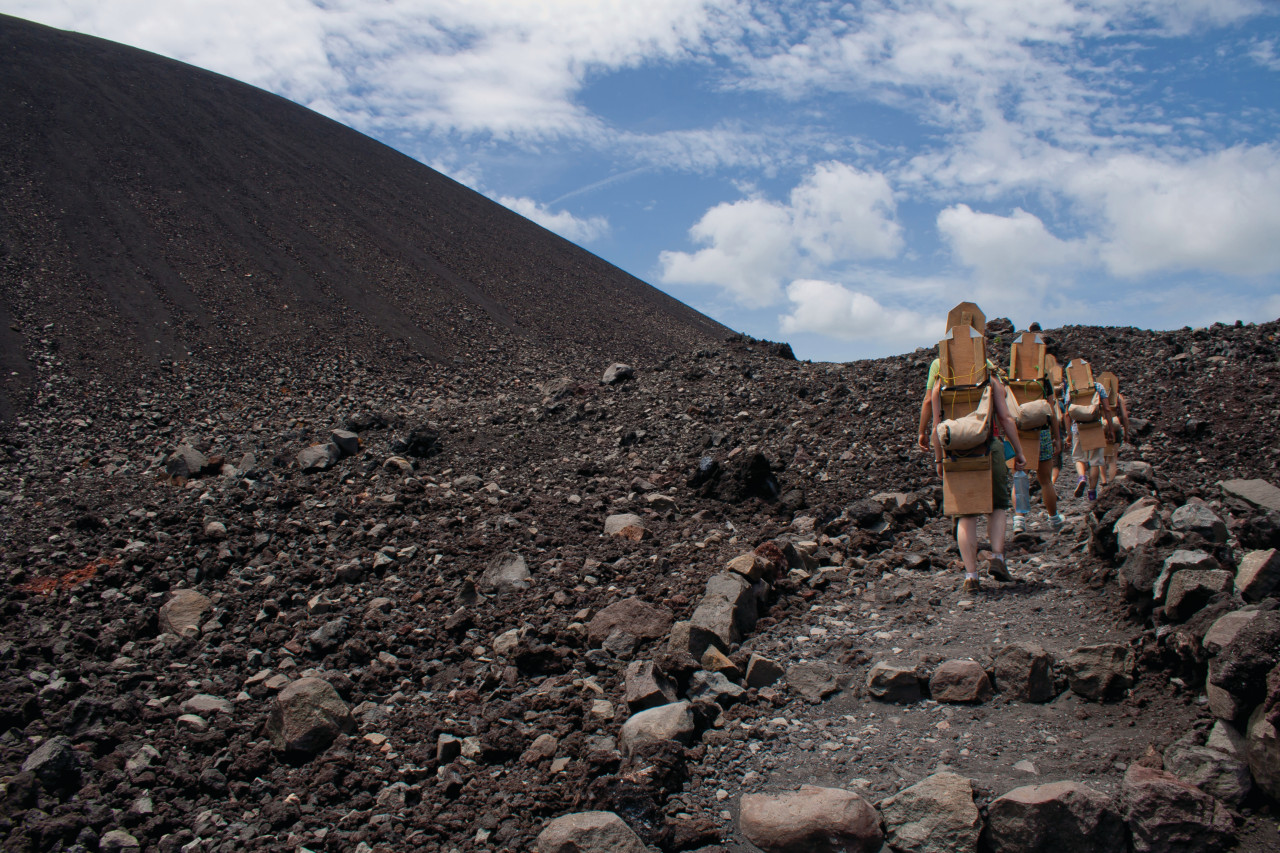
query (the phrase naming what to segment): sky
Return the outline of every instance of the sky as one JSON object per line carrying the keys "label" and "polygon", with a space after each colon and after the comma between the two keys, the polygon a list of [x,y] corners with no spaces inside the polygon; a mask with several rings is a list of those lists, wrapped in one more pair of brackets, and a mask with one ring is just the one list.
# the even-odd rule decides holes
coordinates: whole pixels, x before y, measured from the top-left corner
{"label": "sky", "polygon": [[1015,323],[1125,325],[1157,329],[1280,318],[1280,3],[1275,0],[644,0],[0,0],[0,12],[150,50],[269,90],[351,126],[462,182],[733,328],[759,338],[790,342],[798,358],[829,362],[884,356],[937,344],[949,308],[965,299]]}

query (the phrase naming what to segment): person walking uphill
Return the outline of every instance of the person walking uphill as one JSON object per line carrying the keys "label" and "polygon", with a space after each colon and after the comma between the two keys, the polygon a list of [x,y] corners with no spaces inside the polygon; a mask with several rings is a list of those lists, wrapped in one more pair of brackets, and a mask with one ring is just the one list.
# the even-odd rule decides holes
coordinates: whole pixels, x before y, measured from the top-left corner
{"label": "person walking uphill", "polygon": [[1014,470],[1026,470],[1026,461],[1016,426],[1005,401],[1006,390],[993,371],[988,370],[985,345],[985,317],[973,303],[961,303],[948,316],[948,337],[940,343],[940,380],[931,390],[930,404],[932,423],[930,438],[937,473],[944,483],[944,512],[957,518],[957,540],[965,571],[964,592],[979,592],[977,522],[978,515],[986,515],[992,555],[987,564],[988,573],[998,581],[1013,581],[1005,562],[1004,549],[1006,514],[1011,507],[1008,468],[1005,462],[1003,436],[1014,448]]}

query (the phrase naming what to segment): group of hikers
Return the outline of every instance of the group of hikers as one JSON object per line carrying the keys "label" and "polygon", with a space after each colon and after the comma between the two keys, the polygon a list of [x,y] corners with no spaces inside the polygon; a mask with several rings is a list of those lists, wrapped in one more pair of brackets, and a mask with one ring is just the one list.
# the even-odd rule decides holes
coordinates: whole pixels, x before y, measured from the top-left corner
{"label": "group of hikers", "polygon": [[939,356],[931,364],[920,409],[918,447],[934,454],[935,468],[944,485],[944,512],[956,520],[955,534],[965,572],[964,592],[979,592],[977,519],[986,515],[990,554],[985,563],[989,576],[1001,582],[1014,580],[1004,557],[1007,514],[1013,510],[1013,534],[1026,530],[1029,512],[1029,474],[1034,471],[1050,529],[1057,532],[1064,524],[1055,487],[1063,466],[1065,441],[1070,434],[1070,455],[1078,478],[1073,494],[1095,502],[1101,488],[1116,476],[1119,446],[1131,435],[1127,404],[1113,373],[1094,374],[1091,364],[1081,358],[1064,363],[1046,345],[1035,322],[1013,340],[1008,371],[994,364],[986,354],[985,317],[973,303],[962,303],[949,314],[947,335],[939,345]]}

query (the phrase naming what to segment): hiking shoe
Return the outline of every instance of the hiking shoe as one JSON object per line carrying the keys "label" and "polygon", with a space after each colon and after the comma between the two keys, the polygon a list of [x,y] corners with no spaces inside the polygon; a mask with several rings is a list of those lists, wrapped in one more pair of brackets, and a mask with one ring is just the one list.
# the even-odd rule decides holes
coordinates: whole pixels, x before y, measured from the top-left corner
{"label": "hiking shoe", "polygon": [[1012,582],[1013,578],[1008,569],[1004,559],[998,559],[994,557],[987,560],[987,566],[988,574],[997,581],[1006,582]]}
{"label": "hiking shoe", "polygon": [[1016,514],[1013,521],[1013,532],[1018,533],[1024,531],[1026,526],[1025,516],[1021,514]]}
{"label": "hiking shoe", "polygon": [[1097,500],[1097,494],[1096,490],[1088,490],[1087,497],[1088,501],[1092,502]]}
{"label": "hiking shoe", "polygon": [[1087,485],[1085,478],[1080,478],[1074,490],[1073,495],[1078,498],[1085,492]]}
{"label": "hiking shoe", "polygon": [[1064,524],[1064,519],[1060,512],[1053,515],[1050,515],[1048,519],[1051,529],[1056,532],[1060,530]]}
{"label": "hiking shoe", "polygon": [[982,588],[979,579],[975,577],[966,577],[963,582],[962,588],[962,592],[976,594],[981,592]]}

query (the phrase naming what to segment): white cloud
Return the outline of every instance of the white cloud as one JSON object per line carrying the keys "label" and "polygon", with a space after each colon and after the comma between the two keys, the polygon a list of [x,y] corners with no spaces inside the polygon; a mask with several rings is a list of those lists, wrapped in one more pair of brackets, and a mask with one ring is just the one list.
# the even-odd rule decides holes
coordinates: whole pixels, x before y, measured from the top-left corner
{"label": "white cloud", "polygon": [[1050,282],[1049,273],[1085,260],[1088,253],[1083,245],[1062,240],[1052,235],[1038,217],[1019,208],[1008,217],[974,211],[968,205],[960,204],[941,211],[937,218],[937,228],[959,262],[973,269],[981,297],[1003,298],[1021,296],[1040,297]]}
{"label": "white cloud", "polygon": [[607,234],[609,230],[608,221],[603,217],[579,218],[566,211],[554,211],[530,198],[502,196],[493,199],[511,210],[575,243],[589,243]]}
{"label": "white cloud", "polygon": [[367,131],[416,130],[488,134],[501,138],[593,137],[603,132],[604,124],[575,100],[591,75],[705,53],[709,39],[731,23],[734,0],[646,0],[645,4],[588,0],[407,0],[379,3],[362,0],[225,0],[216,4],[195,0],[61,0],[2,0],[4,11],[63,28],[78,30],[157,52],[261,86]]}
{"label": "white cloud", "polygon": [[841,163],[821,163],[791,191],[787,204],[756,198],[714,206],[689,230],[692,240],[706,247],[692,253],[665,251],[660,255],[662,281],[669,283],[714,285],[722,288],[743,305],[758,307],[775,303],[782,297],[782,282],[806,270],[819,270],[850,261],[893,257],[902,250],[902,228],[894,219],[895,203],[889,183],[882,174],[862,171]]}
{"label": "white cloud", "polygon": [[940,336],[939,330],[945,325],[945,315],[930,317],[914,310],[885,307],[869,294],[850,290],[842,285],[827,281],[803,279],[792,282],[786,289],[787,298],[793,305],[792,313],[779,317],[783,334],[816,333],[848,341],[871,339],[888,341],[907,349],[936,342]]}
{"label": "white cloud", "polygon": [[1068,189],[1082,201],[1095,207],[1104,221],[1102,260],[1114,275],[1137,276],[1163,271],[1194,270],[1242,276],[1258,276],[1280,273],[1280,147],[1267,145],[1251,147],[1239,146],[1180,162],[1135,155],[1118,155],[1079,171]]}

